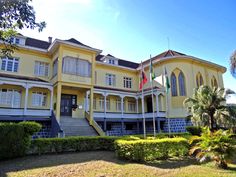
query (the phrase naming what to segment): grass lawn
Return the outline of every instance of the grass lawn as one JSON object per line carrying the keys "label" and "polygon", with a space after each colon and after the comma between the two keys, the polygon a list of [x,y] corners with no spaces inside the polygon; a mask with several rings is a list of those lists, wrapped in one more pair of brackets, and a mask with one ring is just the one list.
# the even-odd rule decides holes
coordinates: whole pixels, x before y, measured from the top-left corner
{"label": "grass lawn", "polygon": [[189,159],[175,160],[159,161],[151,163],[145,164],[131,163],[124,161],[118,160],[115,156],[114,152],[97,151],[95,152],[85,152],[65,154],[53,155],[31,156],[5,161],[0,162],[0,176],[18,177],[22,176],[23,177],[31,176],[29,177],[40,177],[38,176],[47,177],[73,177],[77,176],[86,177],[114,177],[112,176],[121,177],[143,177],[145,176],[150,177],[154,176],[177,177],[191,177],[195,176],[203,177],[207,176],[208,177],[214,176],[215,177],[232,177],[236,177],[236,165],[231,165],[229,170],[222,170],[216,169],[212,163],[203,165],[197,165],[194,161]]}

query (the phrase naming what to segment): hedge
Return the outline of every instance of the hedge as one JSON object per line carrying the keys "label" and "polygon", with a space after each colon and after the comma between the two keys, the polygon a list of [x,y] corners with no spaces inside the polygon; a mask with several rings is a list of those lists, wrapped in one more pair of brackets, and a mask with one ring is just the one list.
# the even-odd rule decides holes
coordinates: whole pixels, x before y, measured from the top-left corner
{"label": "hedge", "polygon": [[120,158],[129,160],[134,161],[149,161],[159,159],[166,159],[170,157],[174,157],[183,156],[187,155],[189,149],[189,145],[187,140],[184,138],[178,137],[180,138],[167,138],[151,140],[119,140],[115,141],[115,145],[116,155]]}
{"label": "hedge", "polygon": [[31,139],[31,137],[33,134],[41,129],[41,125],[35,122],[23,122],[19,123],[0,123],[0,160],[5,159],[9,159],[15,157],[24,156],[30,145]]}
{"label": "hedge", "polygon": [[114,151],[114,141],[118,139],[120,137],[103,137],[99,136],[95,137],[88,137],[78,136],[76,137],[56,138],[41,138],[33,140],[32,141],[30,151],[29,149],[28,154],[39,154],[58,153],[69,152],[90,151],[101,150]]}

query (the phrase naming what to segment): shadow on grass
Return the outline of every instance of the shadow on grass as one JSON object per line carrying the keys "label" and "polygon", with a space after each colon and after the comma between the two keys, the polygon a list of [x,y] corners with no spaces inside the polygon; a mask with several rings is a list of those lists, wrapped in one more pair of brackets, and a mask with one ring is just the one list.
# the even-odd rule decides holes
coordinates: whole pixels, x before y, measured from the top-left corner
{"label": "shadow on grass", "polygon": [[[121,165],[135,164],[136,163],[132,162],[121,160],[116,157],[114,152],[104,151],[93,151],[89,152],[82,152],[74,153],[56,154],[49,155],[33,156],[29,156],[0,162],[0,176],[6,177],[8,172],[13,172],[27,170],[35,169],[45,167],[53,167],[61,165],[72,164],[76,164],[89,162],[94,161],[103,161]],[[181,159],[173,159],[160,161],[156,161],[148,163],[143,163],[142,165],[150,166],[163,169],[172,169],[179,168],[195,164],[197,164],[198,163],[194,160],[189,158],[185,158]],[[231,169],[235,171],[235,168]]]}

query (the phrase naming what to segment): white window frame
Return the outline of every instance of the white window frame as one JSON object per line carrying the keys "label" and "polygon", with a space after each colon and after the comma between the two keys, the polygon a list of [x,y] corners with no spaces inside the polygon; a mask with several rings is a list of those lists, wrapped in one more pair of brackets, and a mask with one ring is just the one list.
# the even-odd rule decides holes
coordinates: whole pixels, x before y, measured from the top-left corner
{"label": "white window frame", "polygon": [[63,60],[63,65],[62,69],[63,73],[68,74],[75,75],[83,77],[91,77],[92,69],[91,63],[89,61],[78,58],[72,57],[64,57]]}
{"label": "white window frame", "polygon": [[20,108],[21,102],[21,92],[19,90],[11,89],[0,89],[0,104],[3,105],[8,106],[14,108]]}
{"label": "white window frame", "polygon": [[10,40],[11,44],[20,44],[20,38],[15,37],[11,37]]}
{"label": "white window frame", "polygon": [[132,88],[132,78],[130,77],[124,77],[123,80],[123,84],[124,88]]}
{"label": "white window frame", "polygon": [[53,76],[56,76],[58,72],[58,58],[54,60],[53,65]]}
{"label": "white window frame", "polygon": [[136,105],[135,101],[128,101],[128,111],[131,112],[135,112],[136,110]]}
{"label": "white window frame", "polygon": [[102,109],[103,111],[104,107],[104,97],[100,97],[99,100],[99,105],[100,109]]}
{"label": "white window frame", "polygon": [[110,110],[110,99],[108,98],[106,98],[106,110]]}
{"label": "white window frame", "polygon": [[47,77],[49,76],[49,63],[40,61],[35,61],[34,73],[36,75],[34,76]]}
{"label": "white window frame", "polygon": [[47,105],[47,93],[43,92],[32,92],[32,101],[31,99],[32,106],[37,107],[46,107]]}
{"label": "white window frame", "polygon": [[[14,72],[18,72],[19,66],[19,58],[8,57],[4,57],[2,58],[1,59],[1,70],[3,71]],[[12,65],[10,69],[8,69],[8,68],[10,64],[11,61],[12,63]],[[5,61],[5,66],[3,69],[3,64]]]}
{"label": "white window frame", "polygon": [[109,86],[116,86],[116,75],[107,73],[106,76],[106,85]]}
{"label": "white window frame", "polygon": [[117,111],[121,111],[121,99],[116,99],[116,109]]}

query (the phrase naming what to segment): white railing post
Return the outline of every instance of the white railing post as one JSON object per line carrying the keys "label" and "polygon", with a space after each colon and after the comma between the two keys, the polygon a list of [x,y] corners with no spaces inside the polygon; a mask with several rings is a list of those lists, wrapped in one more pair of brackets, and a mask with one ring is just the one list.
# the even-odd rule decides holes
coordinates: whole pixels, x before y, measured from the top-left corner
{"label": "white railing post", "polygon": [[136,98],[136,112],[138,115],[139,111],[139,103],[138,105],[139,101],[137,96]]}
{"label": "white railing post", "polygon": [[50,88],[49,89],[51,93],[50,102],[50,112],[52,112],[53,108],[53,87],[52,87]]}
{"label": "white railing post", "polygon": [[28,91],[30,87],[29,87],[28,83],[26,83],[25,87],[26,91],[25,89],[25,95],[24,106],[24,110],[23,114],[26,115],[27,113],[28,99]]}
{"label": "white railing post", "polygon": [[159,107],[158,103],[159,105],[158,98],[158,93],[155,94],[156,98],[156,113],[158,118],[159,112]]}

